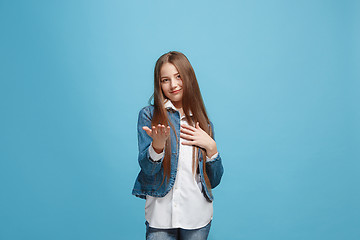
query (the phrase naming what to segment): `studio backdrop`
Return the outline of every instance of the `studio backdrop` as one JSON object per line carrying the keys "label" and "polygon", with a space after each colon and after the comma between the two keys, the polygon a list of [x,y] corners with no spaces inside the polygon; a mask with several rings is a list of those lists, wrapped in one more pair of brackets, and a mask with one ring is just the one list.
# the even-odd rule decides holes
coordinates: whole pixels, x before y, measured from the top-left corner
{"label": "studio backdrop", "polygon": [[209,239],[226,240],[355,240],[360,239],[360,178],[359,132],[360,60],[360,1],[321,0],[289,1],[281,0],[193,1],[156,0],[152,1],[88,0],[40,1],[0,0],[0,240],[98,240],[145,239],[144,201],[130,194],[140,168],[138,163],[137,122],[139,110],[146,105],[153,92],[153,73],[156,59],[170,50],[183,51],[194,68],[209,117],[214,124],[217,146],[223,160],[224,174],[220,185],[214,189],[214,216]]}

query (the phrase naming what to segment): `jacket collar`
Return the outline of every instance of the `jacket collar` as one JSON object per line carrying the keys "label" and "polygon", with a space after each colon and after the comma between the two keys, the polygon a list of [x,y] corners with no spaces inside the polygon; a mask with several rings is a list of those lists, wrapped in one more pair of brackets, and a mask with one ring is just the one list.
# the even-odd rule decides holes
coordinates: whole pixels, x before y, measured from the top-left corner
{"label": "jacket collar", "polygon": [[[164,101],[164,107],[167,109],[173,109],[174,111],[178,111],[177,109],[170,100],[166,99]],[[189,115],[191,116],[193,115],[191,111],[191,109]]]}

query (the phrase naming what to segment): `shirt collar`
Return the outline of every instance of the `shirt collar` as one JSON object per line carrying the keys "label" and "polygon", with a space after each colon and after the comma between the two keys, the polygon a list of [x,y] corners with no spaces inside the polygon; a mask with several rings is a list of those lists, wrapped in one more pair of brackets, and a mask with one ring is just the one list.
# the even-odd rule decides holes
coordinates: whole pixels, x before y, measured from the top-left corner
{"label": "shirt collar", "polygon": [[[167,99],[165,99],[164,102],[164,107],[167,109],[171,108],[172,109],[176,111],[178,111],[171,101]],[[189,115],[191,116],[193,115],[191,111],[192,110],[188,110],[190,111]]]}

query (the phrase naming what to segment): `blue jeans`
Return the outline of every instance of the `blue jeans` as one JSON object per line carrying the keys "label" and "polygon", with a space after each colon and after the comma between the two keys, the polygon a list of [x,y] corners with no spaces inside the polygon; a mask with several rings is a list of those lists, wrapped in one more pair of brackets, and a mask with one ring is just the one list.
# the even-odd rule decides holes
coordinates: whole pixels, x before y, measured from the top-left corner
{"label": "blue jeans", "polygon": [[205,226],[201,228],[197,229],[189,230],[180,228],[164,229],[153,228],[149,226],[148,222],[147,221],[145,222],[146,228],[146,240],[206,240],[208,236],[210,229],[212,220]]}

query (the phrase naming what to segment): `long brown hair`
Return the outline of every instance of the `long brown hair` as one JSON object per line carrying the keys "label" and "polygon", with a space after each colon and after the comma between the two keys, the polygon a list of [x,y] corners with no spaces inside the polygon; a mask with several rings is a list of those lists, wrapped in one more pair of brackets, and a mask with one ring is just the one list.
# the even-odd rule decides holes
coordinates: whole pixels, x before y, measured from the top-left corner
{"label": "long brown hair", "polygon": [[[177,144],[179,140],[173,125],[169,120],[167,115],[167,111],[164,106],[164,102],[167,97],[164,94],[161,87],[160,78],[160,70],[164,63],[170,63],[174,65],[178,71],[183,82],[182,87],[183,91],[182,106],[187,122],[194,127],[195,122],[199,122],[200,127],[212,137],[213,135],[209,120],[194,71],[188,59],[183,53],[176,51],[171,51],[164,54],[156,61],[154,72],[154,94],[150,97],[149,102],[151,105],[151,99],[154,98],[154,111],[151,124],[153,125],[162,124],[166,126],[166,127],[170,125],[176,137]],[[203,172],[208,191],[211,192],[211,187],[209,179],[207,175],[205,167],[206,154],[206,150],[197,146],[193,146],[193,174],[198,171],[198,158],[195,153],[197,153],[199,148],[202,153],[203,159]],[[166,176],[168,182],[170,178],[171,142],[171,138],[169,137],[165,145],[165,154],[163,162],[164,174],[161,186],[162,185]],[[191,118],[190,114],[190,110],[193,115]]]}

